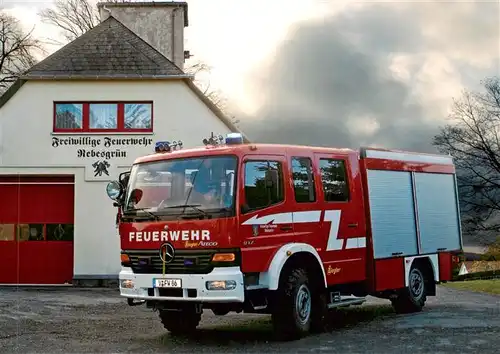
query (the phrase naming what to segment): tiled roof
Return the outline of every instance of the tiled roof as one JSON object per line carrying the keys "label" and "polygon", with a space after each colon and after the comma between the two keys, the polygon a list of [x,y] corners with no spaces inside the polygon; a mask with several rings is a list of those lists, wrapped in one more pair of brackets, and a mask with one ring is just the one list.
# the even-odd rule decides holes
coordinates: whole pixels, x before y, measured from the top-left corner
{"label": "tiled roof", "polygon": [[109,18],[29,69],[22,77],[23,79],[66,78],[152,78],[187,76],[182,70],[151,46],[113,17]]}

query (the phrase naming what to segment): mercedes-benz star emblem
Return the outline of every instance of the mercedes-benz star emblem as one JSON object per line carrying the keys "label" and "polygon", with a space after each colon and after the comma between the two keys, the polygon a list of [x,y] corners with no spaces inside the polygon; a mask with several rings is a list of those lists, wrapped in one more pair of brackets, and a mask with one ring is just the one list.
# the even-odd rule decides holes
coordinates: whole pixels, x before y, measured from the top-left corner
{"label": "mercedes-benz star emblem", "polygon": [[170,243],[166,243],[160,246],[160,259],[165,263],[170,263],[174,260],[175,252],[174,248]]}

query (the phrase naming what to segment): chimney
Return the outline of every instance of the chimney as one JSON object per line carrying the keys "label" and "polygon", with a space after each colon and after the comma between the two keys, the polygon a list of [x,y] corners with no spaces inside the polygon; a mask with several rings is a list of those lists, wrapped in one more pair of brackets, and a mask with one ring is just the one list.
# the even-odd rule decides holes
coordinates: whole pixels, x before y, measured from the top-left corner
{"label": "chimney", "polygon": [[174,63],[183,70],[185,60],[184,43],[184,28],[188,26],[188,6],[186,2],[129,2],[121,3],[101,2],[97,4],[100,15],[101,22],[105,20],[111,15]]}

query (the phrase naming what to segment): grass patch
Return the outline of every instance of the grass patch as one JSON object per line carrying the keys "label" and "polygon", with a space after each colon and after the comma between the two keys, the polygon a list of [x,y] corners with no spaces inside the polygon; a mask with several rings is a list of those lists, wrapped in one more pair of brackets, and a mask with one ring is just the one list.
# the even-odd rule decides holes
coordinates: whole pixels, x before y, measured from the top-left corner
{"label": "grass patch", "polygon": [[456,282],[451,282],[443,284],[446,287],[462,290],[465,290],[479,292],[483,292],[491,294],[500,295],[500,279],[491,279],[489,280],[476,280]]}

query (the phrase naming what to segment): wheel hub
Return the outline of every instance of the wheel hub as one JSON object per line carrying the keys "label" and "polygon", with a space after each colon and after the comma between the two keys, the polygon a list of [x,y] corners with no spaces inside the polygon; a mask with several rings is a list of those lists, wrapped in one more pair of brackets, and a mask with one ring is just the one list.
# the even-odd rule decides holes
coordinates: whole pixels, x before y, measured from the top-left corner
{"label": "wheel hub", "polygon": [[412,293],[412,294],[415,298],[419,298],[422,296],[424,285],[424,281],[422,275],[417,271],[413,270],[410,275],[410,289]]}
{"label": "wheel hub", "polygon": [[308,320],[310,316],[311,310],[311,297],[310,292],[307,286],[303,283],[298,290],[296,298],[296,312],[298,316],[298,319],[301,324],[305,324]]}

